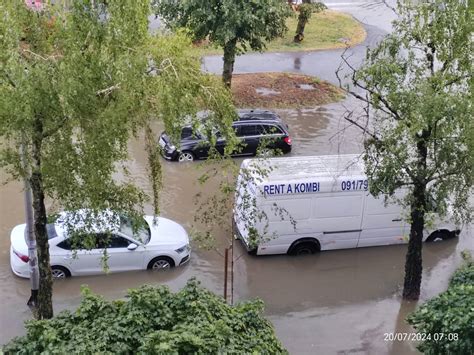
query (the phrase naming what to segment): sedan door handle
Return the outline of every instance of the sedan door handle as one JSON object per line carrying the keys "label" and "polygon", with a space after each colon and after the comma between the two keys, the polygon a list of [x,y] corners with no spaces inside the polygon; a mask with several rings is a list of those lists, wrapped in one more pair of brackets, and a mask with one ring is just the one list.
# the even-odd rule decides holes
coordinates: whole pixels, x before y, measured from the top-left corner
{"label": "sedan door handle", "polygon": [[398,219],[392,219],[392,222],[398,222],[403,220],[400,218],[396,218]]}

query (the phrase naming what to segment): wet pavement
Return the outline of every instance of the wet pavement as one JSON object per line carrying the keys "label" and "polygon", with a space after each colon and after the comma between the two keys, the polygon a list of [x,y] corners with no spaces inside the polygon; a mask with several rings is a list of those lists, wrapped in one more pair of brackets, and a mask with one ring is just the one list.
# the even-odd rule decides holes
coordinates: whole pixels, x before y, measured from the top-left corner
{"label": "wet pavement", "polygon": [[[238,56],[235,62],[234,73],[277,72],[290,72],[314,76],[338,85],[338,81],[335,73],[341,62],[341,56],[345,50],[341,49],[329,50],[278,53],[254,53]],[[347,50],[345,54],[351,64],[357,67],[365,57],[367,47],[372,47],[382,39],[391,29],[391,22],[395,17],[394,13],[379,1],[346,1],[330,0],[325,2],[329,8],[348,13],[362,23],[368,35],[362,44]],[[222,55],[203,57],[202,64],[203,70],[217,74],[222,73]],[[341,77],[349,73],[346,66],[341,72]]]}
{"label": "wet pavement", "polygon": [[[384,333],[412,331],[404,320],[417,304],[401,302],[400,294],[406,249],[403,245],[323,252],[317,255],[297,258],[285,256],[254,257],[246,254],[241,244],[236,244],[236,252],[234,295],[236,301],[260,297],[265,301],[267,316],[275,326],[278,336],[291,354],[416,354],[415,344],[384,341]],[[176,290],[182,287],[190,277],[196,276],[206,287],[221,295],[223,290],[223,259],[217,252],[195,249],[188,265],[165,272],[133,272],[101,276],[72,278],[54,284],[54,304],[56,312],[76,307],[80,299],[80,285],[87,284],[94,291],[110,299],[123,297],[127,289],[137,287],[145,283],[154,285],[165,284]],[[361,152],[361,134],[342,119],[346,107],[355,107],[356,103],[350,98],[342,102],[305,110],[279,110],[280,115],[289,124],[294,146],[291,155],[311,155]],[[32,317],[25,303],[29,296],[29,281],[14,277],[9,268],[9,234],[12,227],[24,221],[23,200],[20,183],[11,183],[0,187],[0,335],[0,345],[14,336],[24,334],[23,321]],[[197,178],[202,172],[196,168],[203,163],[182,164],[163,162],[164,190],[161,197],[162,215],[175,220],[190,228],[197,208],[193,202],[195,193],[209,194],[214,190],[213,186],[198,184]],[[458,239],[425,245],[423,254],[424,266],[421,302],[446,289],[450,275],[461,262],[460,251],[467,249],[474,251],[473,232],[465,229]],[[138,140],[130,143],[130,169],[138,184],[150,193],[146,175],[146,158],[141,144]],[[322,73],[335,65],[324,53],[308,53],[300,59],[300,71],[311,74],[306,68]],[[294,53],[271,63],[273,70],[294,65],[290,58]],[[380,19],[371,12],[378,11],[360,7],[360,16]],[[217,230],[219,247],[223,245],[227,236]],[[237,71],[245,68],[246,57],[239,57]],[[350,1],[345,9],[360,6]],[[366,41],[376,40],[377,31],[373,31],[373,38]],[[146,213],[152,213],[151,206],[146,206]],[[2,172],[1,181],[7,177]],[[381,25],[378,34],[383,34]]]}

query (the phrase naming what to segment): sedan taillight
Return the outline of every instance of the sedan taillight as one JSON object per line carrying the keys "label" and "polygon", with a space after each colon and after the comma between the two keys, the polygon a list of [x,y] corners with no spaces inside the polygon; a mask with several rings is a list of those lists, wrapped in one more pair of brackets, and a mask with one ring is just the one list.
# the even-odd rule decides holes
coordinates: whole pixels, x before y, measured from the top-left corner
{"label": "sedan taillight", "polygon": [[285,143],[289,145],[290,147],[292,143],[291,137],[288,136],[284,138]]}
{"label": "sedan taillight", "polygon": [[23,261],[23,262],[28,263],[29,261],[29,257],[26,255],[24,255],[13,249],[13,253]]}

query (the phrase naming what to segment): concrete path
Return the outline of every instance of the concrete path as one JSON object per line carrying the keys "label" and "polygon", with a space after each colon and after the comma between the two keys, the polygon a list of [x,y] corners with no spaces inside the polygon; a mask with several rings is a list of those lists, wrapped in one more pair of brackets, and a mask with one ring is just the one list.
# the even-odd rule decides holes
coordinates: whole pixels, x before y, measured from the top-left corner
{"label": "concrete path", "polygon": [[[342,49],[326,50],[299,52],[265,53],[252,53],[239,56],[236,60],[234,73],[277,72],[291,72],[314,76],[338,85],[335,73],[341,62]],[[384,37],[391,29],[391,22],[395,17],[394,13],[389,8],[379,1],[368,1],[362,2],[349,0],[345,2],[338,0],[327,0],[326,4],[329,8],[350,14],[364,25],[367,32],[367,37],[363,43],[348,50],[346,54],[350,56],[350,63],[357,66],[364,60],[367,47],[372,47]],[[223,62],[221,55],[203,57],[202,62],[202,69],[212,73],[221,74]]]}

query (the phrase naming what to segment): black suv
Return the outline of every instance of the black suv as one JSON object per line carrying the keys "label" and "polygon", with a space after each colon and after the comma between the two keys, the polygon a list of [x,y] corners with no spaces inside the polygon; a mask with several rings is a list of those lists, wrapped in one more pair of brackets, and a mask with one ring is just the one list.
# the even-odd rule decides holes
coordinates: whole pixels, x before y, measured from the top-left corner
{"label": "black suv", "polygon": [[[238,118],[232,125],[235,131],[236,136],[242,140],[242,148],[235,152],[234,156],[255,155],[261,143],[265,145],[264,149],[279,150],[283,153],[291,152],[291,139],[288,131],[288,127],[276,113],[266,110],[237,110]],[[168,160],[177,160],[181,162],[191,161],[208,157],[210,145],[205,136],[197,130],[193,130],[192,126],[185,126],[181,132],[181,139],[179,144],[172,142],[169,136],[164,132],[160,135],[159,142],[163,157]],[[223,154],[226,142],[224,138],[221,138],[219,132],[216,132],[217,141],[215,146],[218,152]]]}

